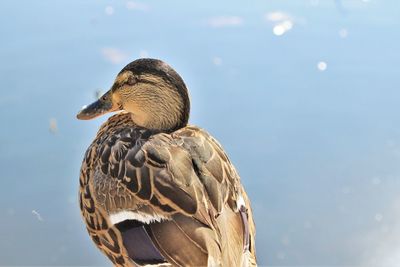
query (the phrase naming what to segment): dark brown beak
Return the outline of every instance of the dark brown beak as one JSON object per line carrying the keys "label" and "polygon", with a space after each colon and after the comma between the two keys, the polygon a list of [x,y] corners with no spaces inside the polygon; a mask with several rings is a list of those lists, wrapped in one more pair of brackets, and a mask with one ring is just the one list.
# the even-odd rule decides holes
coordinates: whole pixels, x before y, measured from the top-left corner
{"label": "dark brown beak", "polygon": [[106,113],[118,110],[118,108],[115,108],[112,102],[111,93],[110,91],[109,91],[96,101],[91,104],[87,106],[84,106],[82,110],[77,114],[77,119],[84,120],[88,120],[93,119]]}

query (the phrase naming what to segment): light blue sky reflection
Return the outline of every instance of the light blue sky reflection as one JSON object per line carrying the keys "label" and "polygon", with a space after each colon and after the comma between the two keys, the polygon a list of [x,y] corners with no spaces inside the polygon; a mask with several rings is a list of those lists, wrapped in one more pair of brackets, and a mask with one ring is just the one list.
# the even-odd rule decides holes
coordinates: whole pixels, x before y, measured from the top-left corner
{"label": "light blue sky reflection", "polygon": [[1,78],[0,111],[0,171],[0,265],[111,265],[91,244],[81,221],[77,200],[78,176],[83,153],[106,117],[87,122],[77,121],[74,116],[81,106],[92,101],[97,90],[104,91],[112,84],[115,75],[125,64],[139,57],[156,57],[169,62],[182,75],[190,89],[192,101],[191,123],[205,128],[223,144],[237,168],[252,200],[257,227],[257,248],[259,263],[263,265],[355,265],[394,266],[400,262],[400,163],[400,66],[400,33],[399,0],[332,0],[208,1],[58,1],[43,0],[39,1],[0,1],[0,74]]}

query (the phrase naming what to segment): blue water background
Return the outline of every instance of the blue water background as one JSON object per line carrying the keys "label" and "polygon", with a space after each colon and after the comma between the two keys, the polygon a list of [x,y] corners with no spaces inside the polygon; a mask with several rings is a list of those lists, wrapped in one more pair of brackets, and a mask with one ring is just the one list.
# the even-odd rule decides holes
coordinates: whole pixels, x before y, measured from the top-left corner
{"label": "blue water background", "polygon": [[[0,265],[83,265],[110,266],[109,261],[91,243],[81,220],[77,200],[79,167],[84,153],[105,117],[91,121],[77,121],[75,116],[80,107],[93,101],[96,90],[107,90],[120,69],[132,60],[144,56],[160,58],[172,65],[183,77],[190,90],[192,102],[191,123],[205,128],[221,142],[236,166],[252,201],[257,228],[257,249],[259,264],[268,266],[354,265],[396,266],[400,259],[400,2],[393,0],[334,0],[172,1],[33,1],[22,0],[0,2],[0,214]],[[286,21],[285,33],[279,32]]]}

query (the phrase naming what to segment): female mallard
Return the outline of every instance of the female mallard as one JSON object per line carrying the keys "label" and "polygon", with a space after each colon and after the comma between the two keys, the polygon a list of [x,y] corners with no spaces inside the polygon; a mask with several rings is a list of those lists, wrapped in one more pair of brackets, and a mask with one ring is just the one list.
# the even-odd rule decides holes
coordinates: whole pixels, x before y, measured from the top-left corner
{"label": "female mallard", "polygon": [[86,107],[77,115],[78,119],[88,120],[112,111],[123,111],[111,117],[101,127],[95,139],[86,152],[80,172],[80,208],[90,236],[97,246],[117,266],[166,265],[189,266],[243,266],[256,265],[254,240],[255,230],[249,201],[235,169],[218,142],[205,131],[194,126],[188,126],[190,104],[187,89],[181,77],[168,65],[160,60],[150,59],[139,59],[127,65],[118,75],[112,88],[97,101]]}

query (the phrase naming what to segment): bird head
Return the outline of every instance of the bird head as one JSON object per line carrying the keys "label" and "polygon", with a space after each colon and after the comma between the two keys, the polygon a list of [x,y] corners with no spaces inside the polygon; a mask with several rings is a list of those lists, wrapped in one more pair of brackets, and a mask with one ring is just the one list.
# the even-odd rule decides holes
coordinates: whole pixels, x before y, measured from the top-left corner
{"label": "bird head", "polygon": [[184,82],[177,72],[171,67],[163,61],[155,59],[139,59],[132,62],[123,68],[117,76],[110,90],[93,103],[83,108],[77,115],[77,119],[86,120],[92,119],[107,113],[123,110],[130,113],[133,121],[137,125],[145,128],[168,131],[172,131],[183,127],[187,125],[189,116],[190,106],[188,91]]}

